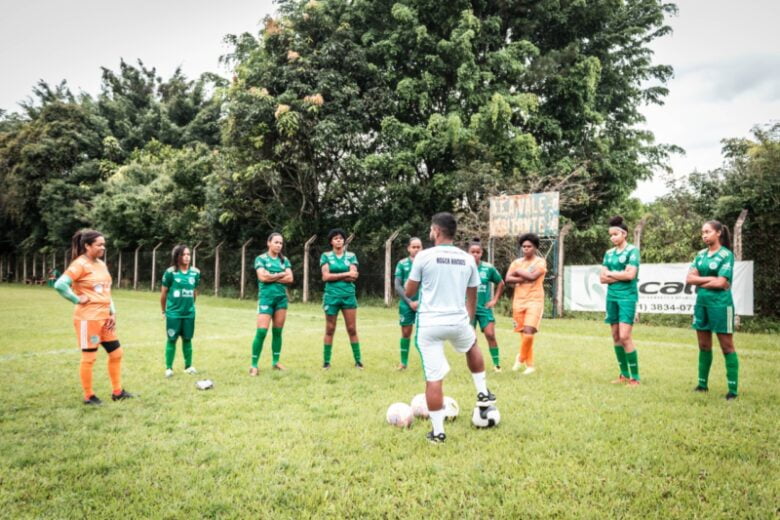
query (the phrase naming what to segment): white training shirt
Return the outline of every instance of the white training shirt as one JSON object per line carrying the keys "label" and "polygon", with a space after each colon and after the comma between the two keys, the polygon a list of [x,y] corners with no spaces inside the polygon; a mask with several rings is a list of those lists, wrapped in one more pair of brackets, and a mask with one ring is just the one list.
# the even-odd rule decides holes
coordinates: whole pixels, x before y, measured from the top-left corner
{"label": "white training shirt", "polygon": [[481,284],[474,258],[464,251],[452,245],[440,245],[420,251],[415,257],[408,280],[420,282],[418,316],[418,326],[459,325],[464,319],[468,321],[468,313],[466,307],[466,291],[468,287],[477,287]]}

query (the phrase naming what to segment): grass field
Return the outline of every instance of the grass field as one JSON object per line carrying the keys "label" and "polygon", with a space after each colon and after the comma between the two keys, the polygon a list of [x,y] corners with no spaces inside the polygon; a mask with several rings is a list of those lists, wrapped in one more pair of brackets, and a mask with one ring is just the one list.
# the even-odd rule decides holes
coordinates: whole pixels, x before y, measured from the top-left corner
{"label": "grass field", "polygon": [[[638,326],[635,331],[644,385],[636,389],[609,385],[617,369],[606,325],[587,320],[546,320],[536,342],[537,374],[524,377],[510,371],[488,375],[489,387],[498,395],[502,424],[488,431],[472,429],[469,418],[475,392],[464,361],[449,351],[453,371],[445,381],[445,392],[461,404],[461,418],[447,425],[448,443],[436,447],[423,440],[430,424],[418,421],[408,430],[397,430],[384,423],[386,406],[424,391],[419,359],[413,351],[409,371],[396,373],[398,333],[395,309],[360,308],[358,324],[366,370],[354,370],[342,322],[337,332],[332,371],[321,371],[322,314],[318,305],[291,305],[282,359],[290,371],[270,372],[270,336],[266,341],[259,378],[247,375],[255,319],[253,302],[204,297],[199,300],[194,360],[201,377],[215,380],[214,391],[196,391],[195,378],[182,373],[182,355],[178,351],[173,379],[163,378],[164,327],[157,294],[116,291],[119,336],[125,348],[124,386],[140,398],[113,404],[102,351],[95,367],[95,387],[105,406],[94,408],[82,406],[71,305],[49,288],[0,285],[0,518],[90,518],[385,517],[558,517],[767,518],[780,516],[780,347],[777,336],[738,334],[735,339],[741,362],[740,399],[727,403],[723,356],[715,356],[708,395],[695,394],[697,352],[691,330]],[[506,318],[498,318],[503,364],[509,369],[518,339]]]}

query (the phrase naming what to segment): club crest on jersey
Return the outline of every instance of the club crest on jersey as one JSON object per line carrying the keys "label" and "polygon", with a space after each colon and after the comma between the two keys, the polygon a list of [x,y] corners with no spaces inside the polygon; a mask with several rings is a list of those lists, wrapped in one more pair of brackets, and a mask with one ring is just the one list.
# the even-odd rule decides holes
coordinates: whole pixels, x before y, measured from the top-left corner
{"label": "club crest on jersey", "polygon": [[624,254],[619,257],[619,260],[621,263],[626,261],[627,260],[627,256]]}
{"label": "club crest on jersey", "polygon": [[173,293],[173,297],[175,298],[179,298],[181,295],[181,294],[179,290],[175,290]]}
{"label": "club crest on jersey", "polygon": [[194,284],[195,282],[195,278],[191,276],[190,278],[189,276],[189,282],[190,284]]}
{"label": "club crest on jersey", "polygon": [[710,262],[709,267],[711,269],[716,269],[718,266],[717,262]]}

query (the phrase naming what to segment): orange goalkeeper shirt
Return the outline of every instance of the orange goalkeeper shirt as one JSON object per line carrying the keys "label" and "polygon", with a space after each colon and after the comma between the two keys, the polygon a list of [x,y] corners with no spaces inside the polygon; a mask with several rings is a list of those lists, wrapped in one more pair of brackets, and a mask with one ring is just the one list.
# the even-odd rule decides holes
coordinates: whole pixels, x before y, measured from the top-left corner
{"label": "orange goalkeeper shirt", "polygon": [[510,273],[519,270],[525,271],[531,273],[541,271],[542,273],[537,279],[532,282],[519,283],[515,285],[513,297],[513,308],[521,308],[531,304],[543,304],[544,300],[544,287],[543,289],[544,278],[547,270],[545,258],[537,257],[529,261],[524,258],[517,259],[513,261],[509,268]]}
{"label": "orange goalkeeper shirt", "polygon": [[99,259],[93,261],[83,254],[71,263],[64,274],[68,275],[72,281],[72,290],[77,296],[86,295],[90,300],[85,304],[75,304],[74,319],[81,320],[100,320],[107,319],[110,314],[112,278],[104,262]]}

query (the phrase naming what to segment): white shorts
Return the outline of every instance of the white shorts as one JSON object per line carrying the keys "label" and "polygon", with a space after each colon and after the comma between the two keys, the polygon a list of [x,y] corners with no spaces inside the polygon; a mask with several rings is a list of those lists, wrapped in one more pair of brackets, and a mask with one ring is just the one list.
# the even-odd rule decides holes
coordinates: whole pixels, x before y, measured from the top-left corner
{"label": "white shorts", "polygon": [[440,325],[424,327],[418,327],[417,332],[416,343],[420,353],[426,381],[441,381],[451,369],[444,353],[444,342],[449,341],[455,350],[460,353],[467,353],[475,343],[477,335],[466,319],[462,324],[454,325]]}

